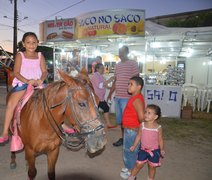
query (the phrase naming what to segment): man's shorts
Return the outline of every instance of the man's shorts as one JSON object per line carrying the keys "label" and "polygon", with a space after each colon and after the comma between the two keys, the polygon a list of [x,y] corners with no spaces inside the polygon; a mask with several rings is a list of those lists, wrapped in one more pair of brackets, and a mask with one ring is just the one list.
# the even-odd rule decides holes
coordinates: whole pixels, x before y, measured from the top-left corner
{"label": "man's shorts", "polygon": [[115,97],[115,104],[116,118],[116,125],[121,125],[122,123],[122,116],[127,103],[128,102],[128,98],[119,98]]}
{"label": "man's shorts", "polygon": [[161,165],[160,160],[160,149],[156,149],[151,151],[149,150],[145,150],[141,149],[138,154],[137,163],[143,163],[141,164],[148,162],[149,165],[153,167],[157,167]]}

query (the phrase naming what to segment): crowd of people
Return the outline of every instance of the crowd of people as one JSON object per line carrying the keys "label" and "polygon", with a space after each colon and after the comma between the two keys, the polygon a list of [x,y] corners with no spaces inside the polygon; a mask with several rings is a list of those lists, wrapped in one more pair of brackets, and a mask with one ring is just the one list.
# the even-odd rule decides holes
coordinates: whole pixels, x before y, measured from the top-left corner
{"label": "crowd of people", "polygon": [[[156,168],[160,166],[160,158],[165,156],[163,137],[162,128],[157,121],[161,115],[160,107],[156,105],[146,105],[145,100],[141,92],[144,85],[143,79],[139,75],[139,69],[136,62],[128,58],[129,50],[128,46],[124,46],[119,49],[119,54],[120,62],[116,63],[114,75],[106,81],[103,76],[105,67],[104,67],[101,56],[98,56],[96,60],[92,65],[92,74],[91,81],[96,95],[98,96],[99,100],[98,108],[102,110],[107,129],[115,128],[120,125],[122,136],[118,141],[113,143],[113,146],[123,146],[123,160],[125,167],[121,168],[120,176],[124,179],[132,180],[136,179],[136,176],[146,162],[148,165],[148,180],[152,180],[155,178]],[[12,84],[13,88],[7,104],[5,115],[3,131],[0,137],[0,145],[7,143],[9,138],[8,136],[9,126],[11,122],[15,108],[21,98],[24,94],[28,85],[39,86],[43,86],[43,83],[47,76],[47,70],[44,57],[41,53],[36,51],[38,44],[38,37],[32,32],[28,32],[24,34],[22,41],[24,48],[22,52],[18,52],[15,59],[14,74],[15,77]],[[111,125],[108,101],[111,100],[114,91],[115,93],[114,101],[115,105],[116,125]],[[110,91],[106,98],[106,91],[107,87]],[[112,82],[112,86],[108,85]]]}

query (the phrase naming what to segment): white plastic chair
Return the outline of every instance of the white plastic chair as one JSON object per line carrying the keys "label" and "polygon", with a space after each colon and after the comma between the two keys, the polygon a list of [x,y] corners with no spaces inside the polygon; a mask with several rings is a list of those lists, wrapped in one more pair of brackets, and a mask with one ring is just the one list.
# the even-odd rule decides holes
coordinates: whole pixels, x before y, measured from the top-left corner
{"label": "white plastic chair", "polygon": [[205,98],[205,91],[206,93],[205,85],[201,84],[202,85],[198,85],[198,89],[197,104],[197,109],[198,111],[202,110],[203,102]]}
{"label": "white plastic chair", "polygon": [[209,113],[211,101],[212,101],[212,87],[208,87],[206,93],[207,109],[207,113]]}
{"label": "white plastic chair", "polygon": [[196,108],[196,103],[198,95],[198,86],[197,86],[194,84],[184,84],[182,88],[183,98],[183,106],[186,106],[187,104],[188,103],[192,105],[193,109],[194,112]]}
{"label": "white plastic chair", "polygon": [[200,102],[200,107],[201,111],[204,111],[206,109],[207,105],[207,103],[206,94],[207,90],[205,86],[204,88],[201,92],[201,95],[200,99],[201,97]]}

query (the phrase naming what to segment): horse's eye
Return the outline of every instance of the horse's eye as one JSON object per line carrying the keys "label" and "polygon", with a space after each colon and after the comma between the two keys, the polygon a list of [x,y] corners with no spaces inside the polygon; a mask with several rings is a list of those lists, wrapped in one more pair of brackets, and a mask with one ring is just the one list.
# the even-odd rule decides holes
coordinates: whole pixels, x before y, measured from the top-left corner
{"label": "horse's eye", "polygon": [[86,103],[84,102],[79,102],[78,104],[81,108],[85,108],[86,107]]}

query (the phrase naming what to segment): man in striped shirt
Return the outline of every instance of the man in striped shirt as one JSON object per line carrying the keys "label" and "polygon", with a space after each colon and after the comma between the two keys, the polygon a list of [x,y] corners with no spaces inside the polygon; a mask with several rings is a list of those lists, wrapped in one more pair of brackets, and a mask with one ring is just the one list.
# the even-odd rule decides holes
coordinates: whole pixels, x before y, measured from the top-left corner
{"label": "man in striped shirt", "polygon": [[[129,52],[129,48],[126,46],[122,46],[119,50],[119,57],[121,61],[120,62],[116,64],[115,69],[115,74],[114,72],[115,79],[113,83],[112,87],[109,93],[107,100],[111,99],[111,97],[114,91],[115,91],[115,103],[116,119],[116,123],[117,125],[122,125],[122,115],[124,111],[125,107],[130,96],[127,91],[128,83],[130,78],[134,76],[139,76],[139,70],[137,62],[132,60],[129,60],[128,56]],[[122,126],[121,126],[122,134],[122,138],[121,138],[116,142],[112,144],[115,146],[119,146],[123,145],[123,130]]]}

